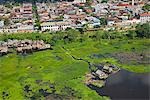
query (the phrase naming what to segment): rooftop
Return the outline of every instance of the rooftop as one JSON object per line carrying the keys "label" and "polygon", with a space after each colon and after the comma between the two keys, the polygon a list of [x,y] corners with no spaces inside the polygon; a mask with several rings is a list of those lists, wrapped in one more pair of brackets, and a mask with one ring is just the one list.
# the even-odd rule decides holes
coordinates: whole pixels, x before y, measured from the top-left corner
{"label": "rooftop", "polygon": [[45,22],[41,24],[41,26],[45,26],[56,25],[62,25],[71,24],[69,22],[59,21],[57,22]]}
{"label": "rooftop", "polygon": [[140,16],[144,17],[145,16],[150,16],[150,13],[142,13],[144,14],[140,14]]}

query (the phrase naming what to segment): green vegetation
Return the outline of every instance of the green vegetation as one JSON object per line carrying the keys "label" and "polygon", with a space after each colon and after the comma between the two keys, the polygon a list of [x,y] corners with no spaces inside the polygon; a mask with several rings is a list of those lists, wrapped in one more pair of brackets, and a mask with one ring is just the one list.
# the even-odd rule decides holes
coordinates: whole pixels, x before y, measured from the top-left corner
{"label": "green vegetation", "polygon": [[10,3],[6,3],[5,6],[6,7],[12,9],[13,7],[14,6]]}
{"label": "green vegetation", "polygon": [[38,30],[42,29],[41,28],[41,24],[39,16],[37,11],[37,7],[35,1],[34,2],[32,8],[32,9],[34,13],[34,18],[36,19],[35,22],[36,23],[35,26],[37,29]]}
{"label": "green vegetation", "polygon": [[143,10],[146,11],[150,11],[150,4],[147,4],[143,6]]}
{"label": "green vegetation", "polygon": [[[31,55],[25,56],[18,55],[14,54],[10,54],[6,56],[0,58],[0,69],[1,67],[0,74],[0,82],[0,91],[1,89],[0,94],[4,92],[8,94],[8,96],[4,96],[11,100],[18,99],[30,99],[34,97],[35,99],[43,98],[43,95],[39,93],[40,88],[41,89],[45,90],[50,93],[57,94],[58,94],[72,98],[95,99],[100,99],[104,100],[95,92],[90,90],[83,82],[85,73],[88,72],[88,68],[86,63],[82,62],[80,62],[73,60],[70,55],[69,57],[59,46],[50,51],[50,50],[38,52]],[[71,94],[65,93],[67,92],[66,87],[70,87],[72,91],[76,91],[76,93]],[[25,86],[30,86],[31,91],[29,92],[24,91]],[[42,82],[38,84],[35,82],[39,80],[42,80]],[[54,88],[50,88],[49,86],[54,84]],[[38,94],[38,97],[34,96]],[[56,92],[51,92],[54,91]]]}
{"label": "green vegetation", "polygon": [[46,43],[50,43],[50,40],[52,36],[50,35],[52,34],[48,34],[44,33],[43,34],[37,33],[21,33],[19,34],[10,34],[8,35],[4,34],[0,34],[0,40],[5,41],[9,40],[7,39],[13,39],[11,40],[15,39],[22,40],[26,39],[35,40],[42,40],[46,42]]}
{"label": "green vegetation", "polygon": [[150,38],[150,23],[146,23],[142,25],[137,25],[136,28],[136,32],[138,37],[143,38]]}
{"label": "green vegetation", "polygon": [[7,18],[5,18],[4,21],[4,25],[8,26],[10,23],[9,19]]}
{"label": "green vegetation", "polygon": [[[42,39],[47,43],[51,43],[53,46],[53,50],[48,50],[36,52],[32,54],[24,55],[13,53],[0,57],[0,99],[16,100],[27,99],[42,99],[46,98],[53,99],[61,98],[66,99],[71,99],[78,100],[76,99],[89,100],[106,100],[110,98],[100,96],[94,91],[87,87],[84,82],[86,73],[89,73],[88,64],[85,62],[76,60],[71,57],[72,55],[78,58],[82,58],[96,64],[105,62],[109,62],[118,66],[122,68],[133,72],[140,73],[150,72],[149,59],[149,52],[150,40],[143,37],[139,38],[134,34],[137,34],[135,30],[133,33],[131,31],[122,33],[113,31],[113,32],[98,31],[90,32],[81,32],[76,30],[70,29],[66,29],[68,30],[62,32],[46,33],[37,33],[11,34],[5,35],[7,34],[0,35],[0,39],[5,41],[9,39],[25,39],[38,40]],[[65,51],[63,47],[67,49]],[[143,34],[148,34],[147,32]],[[131,39],[128,38],[131,37]]]}
{"label": "green vegetation", "polygon": [[107,25],[107,19],[104,18],[100,18],[100,21],[101,25]]}
{"label": "green vegetation", "polygon": [[102,0],[101,3],[106,3],[110,0]]}
{"label": "green vegetation", "polygon": [[134,39],[137,35],[135,31],[134,30],[130,30],[129,29],[128,34],[125,35],[131,39]]}
{"label": "green vegetation", "polygon": [[87,0],[86,3],[89,7],[92,2],[92,0]]}
{"label": "green vegetation", "polygon": [[4,20],[2,21],[4,21],[4,25],[8,26],[10,23],[10,22],[9,18],[0,17],[0,21]]}
{"label": "green vegetation", "polygon": [[[150,41],[148,39],[144,39],[142,40],[110,40],[112,41],[105,40],[101,40],[101,42],[97,42],[89,41],[84,42],[79,45],[79,43],[73,43],[65,46],[71,54],[77,57],[82,58],[89,60],[89,61],[94,63],[109,62],[113,64],[117,65],[124,69],[126,69],[130,71],[141,73],[146,72],[150,72],[150,67],[148,64],[144,63],[138,63],[136,59],[137,58],[132,56],[134,56],[134,53],[141,54],[141,52],[144,56],[144,53],[147,54],[149,50],[148,46],[150,45]],[[123,52],[125,59],[124,58],[122,63],[121,58],[117,57],[118,54],[122,54]],[[130,59],[133,61],[128,61],[128,60],[130,57],[135,59],[134,60]],[[147,60],[144,60],[148,62],[148,57]],[[138,55],[137,57],[139,57]]]}

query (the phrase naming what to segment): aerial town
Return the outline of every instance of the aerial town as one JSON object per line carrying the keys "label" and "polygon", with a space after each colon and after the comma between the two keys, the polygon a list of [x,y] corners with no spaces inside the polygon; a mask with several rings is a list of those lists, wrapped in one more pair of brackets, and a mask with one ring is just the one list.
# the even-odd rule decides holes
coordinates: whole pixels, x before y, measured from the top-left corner
{"label": "aerial town", "polygon": [[147,5],[150,5],[150,2],[145,0],[109,0],[107,3],[107,0],[87,0],[89,1],[83,0],[75,0],[72,2],[63,1],[61,2],[39,2],[34,4],[27,2],[29,3],[19,3],[15,5],[11,4],[7,5],[1,4],[0,7],[0,33],[7,33],[28,32],[32,32],[39,31],[43,32],[50,31],[50,32],[57,31],[61,31],[66,29],[69,28],[77,29],[78,28],[88,27],[89,30],[94,29],[101,28],[105,30],[128,29],[134,28],[134,26],[140,23],[145,23],[150,21],[150,11],[143,8]]}
{"label": "aerial town", "polygon": [[0,0],[0,100],[150,100],[150,24],[150,0]]}

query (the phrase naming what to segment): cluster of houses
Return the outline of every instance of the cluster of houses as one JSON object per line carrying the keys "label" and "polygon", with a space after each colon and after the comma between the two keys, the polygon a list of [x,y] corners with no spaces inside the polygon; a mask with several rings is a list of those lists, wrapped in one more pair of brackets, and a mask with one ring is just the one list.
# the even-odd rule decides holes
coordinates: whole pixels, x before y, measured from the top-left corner
{"label": "cluster of houses", "polygon": [[109,28],[131,28],[131,27],[136,25],[137,24],[142,24],[148,22],[150,22],[150,11],[145,11],[141,8],[147,4],[149,4],[150,6],[150,2],[145,0],[109,0],[109,2],[108,3],[104,3],[94,4],[93,7],[95,8],[95,12],[94,13],[97,17],[104,18],[107,20],[107,26],[109,26]]}
{"label": "cluster of houses", "polygon": [[105,65],[102,64],[98,64],[100,65],[95,65],[97,68],[97,70],[91,73],[94,74],[92,75],[99,77],[99,79],[106,79],[108,76],[109,75],[113,73],[115,73],[120,70],[119,67],[118,67],[114,65],[108,64],[103,64]]}
{"label": "cluster of houses", "polygon": [[[48,31],[46,30],[53,31],[57,31],[64,30],[68,28],[81,28],[84,26],[82,25],[88,24],[91,28],[97,25],[100,26],[100,20],[97,18],[91,15],[87,12],[88,10],[88,7],[86,7],[86,0],[76,0],[73,2],[58,2],[54,4],[39,3],[35,4],[37,5],[38,16],[39,14],[41,25],[41,30],[44,31]],[[91,14],[92,14],[92,10],[90,8],[89,10],[91,10]]]}
{"label": "cluster of houses", "polygon": [[[90,29],[97,28],[98,28],[104,24],[101,22],[101,18],[106,20],[106,26],[109,26],[103,29],[126,28],[131,28],[131,27],[141,23],[142,24],[148,22],[150,22],[150,11],[145,11],[142,9],[144,5],[149,4],[150,4],[150,2],[146,0],[108,0],[108,2],[101,2],[104,0],[90,0],[91,2],[84,0],[75,0],[72,2],[64,1],[52,3],[53,2],[48,2],[38,3],[38,2],[34,5],[35,7],[30,3],[25,3],[18,5],[20,6],[15,6],[11,9],[8,8],[3,5],[0,5],[0,18],[8,18],[10,22],[10,24],[6,26],[5,21],[0,19],[0,32],[28,32],[37,31],[37,28],[35,28],[36,22],[38,20],[40,24],[40,26],[39,30],[42,31],[59,31],[64,30],[68,28],[82,28],[86,26]],[[35,11],[33,11],[33,7]]]}
{"label": "cluster of houses", "polygon": [[7,42],[1,41],[0,42],[0,55],[4,55],[11,52],[15,49],[17,52],[18,53],[30,53],[34,51],[45,50],[46,49],[50,49],[51,48],[50,44],[45,44],[43,40],[38,40],[34,41],[26,39],[27,40],[8,40]]}
{"label": "cluster of houses", "polygon": [[98,85],[99,83],[103,85],[104,85],[105,80],[112,74],[117,72],[121,69],[120,68],[114,65],[110,64],[109,64],[105,63],[107,64],[102,64],[94,65],[95,68],[96,66],[96,70],[92,70],[91,73],[87,74],[86,75],[86,79],[85,83],[88,85],[94,84],[92,85]]}
{"label": "cluster of houses", "polygon": [[12,7],[14,8],[9,8],[4,5],[0,5],[0,32],[9,32],[7,33],[11,32],[9,33],[13,32],[11,33],[20,32],[30,32],[34,31],[34,23],[35,19],[33,15],[33,8],[31,3],[25,3],[15,6]]}
{"label": "cluster of houses", "polygon": [[76,0],[73,2],[58,2],[54,4],[38,3],[37,2],[37,6],[40,17],[41,23],[42,21],[41,27],[42,31],[47,31],[45,30],[53,31],[57,31],[64,30],[69,27],[74,28],[82,28],[86,25],[89,29],[92,28],[96,28],[102,26],[103,23],[100,22],[101,19],[105,19],[108,27],[104,28],[106,29],[123,28],[132,28],[132,26],[134,26],[138,24],[142,24],[148,22],[150,22],[150,11],[145,11],[142,9],[144,5],[149,4],[150,4],[150,2],[149,1],[141,0],[109,0],[109,2],[105,3],[101,3],[102,0],[99,1],[95,0],[91,0],[94,1],[90,3],[90,7],[89,5],[87,5],[86,1],[80,0]]}

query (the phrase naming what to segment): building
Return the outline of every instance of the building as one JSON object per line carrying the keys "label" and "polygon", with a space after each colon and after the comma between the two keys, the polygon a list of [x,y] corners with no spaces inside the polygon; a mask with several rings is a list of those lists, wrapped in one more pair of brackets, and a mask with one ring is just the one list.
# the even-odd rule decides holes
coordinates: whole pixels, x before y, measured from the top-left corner
{"label": "building", "polygon": [[74,0],[73,4],[74,3],[86,3],[86,0]]}
{"label": "building", "polygon": [[143,23],[150,22],[150,13],[142,13],[144,14],[140,14],[140,22]]}
{"label": "building", "polygon": [[41,24],[41,30],[44,31],[48,30],[51,31],[58,31],[65,30],[67,28],[71,27],[71,23],[69,22],[61,21],[55,22],[57,21],[53,22],[45,22]]}
{"label": "building", "polygon": [[0,21],[0,27],[1,29],[4,25],[4,21]]}
{"label": "building", "polygon": [[134,0],[132,0],[132,6],[134,6]]}
{"label": "building", "polygon": [[131,28],[131,26],[135,25],[140,23],[140,20],[138,19],[132,19],[130,20],[123,20],[120,22],[115,23],[116,25],[116,26],[124,28]]}
{"label": "building", "polygon": [[32,19],[33,15],[32,10],[32,4],[28,3],[24,3],[23,6],[22,10],[23,8],[23,12],[22,13],[24,18],[27,19]]}
{"label": "building", "polygon": [[93,6],[95,10],[96,15],[98,13],[107,13],[109,12],[105,9],[109,7],[108,4],[104,3],[102,4],[98,4],[94,6]]}
{"label": "building", "polygon": [[19,32],[33,32],[34,30],[34,26],[32,25],[22,25],[18,27],[17,30]]}

